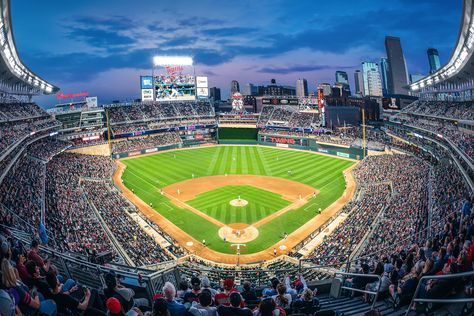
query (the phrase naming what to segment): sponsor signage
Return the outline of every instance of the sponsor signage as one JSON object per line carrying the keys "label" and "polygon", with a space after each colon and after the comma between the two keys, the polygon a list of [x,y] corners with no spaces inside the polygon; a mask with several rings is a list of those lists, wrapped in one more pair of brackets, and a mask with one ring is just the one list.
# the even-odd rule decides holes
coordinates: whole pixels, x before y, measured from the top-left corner
{"label": "sponsor signage", "polygon": [[88,108],[94,108],[98,106],[98,102],[97,97],[86,97],[86,103]]}
{"label": "sponsor signage", "polygon": [[84,137],[83,136],[82,141],[89,141],[96,140],[100,139],[100,136],[98,135],[94,136]]}
{"label": "sponsor signage", "polygon": [[271,141],[272,143],[287,144],[295,144],[295,140],[291,138],[285,138],[271,137]]}
{"label": "sponsor signage", "polygon": [[153,89],[142,89],[142,101],[153,101]]}
{"label": "sponsor signage", "polygon": [[208,94],[208,90],[207,86],[206,88],[199,88],[198,86],[197,91],[197,96],[200,97],[208,97],[209,93]]}
{"label": "sponsor signage", "polygon": [[131,152],[127,155],[130,156],[134,156],[139,155],[142,153],[139,151],[135,151]]}
{"label": "sponsor signage", "polygon": [[328,151],[324,149],[318,149],[318,152],[327,153],[328,153]]}
{"label": "sponsor signage", "polygon": [[157,148],[152,148],[150,149],[146,149],[145,152],[148,153],[156,152],[157,150]]}
{"label": "sponsor signage", "polygon": [[151,76],[140,76],[140,83],[141,89],[152,89],[153,87],[153,77]]}
{"label": "sponsor signage", "polygon": [[346,153],[337,152],[337,156],[348,158],[350,157],[350,155]]}
{"label": "sponsor signage", "polygon": [[278,143],[277,142],[276,147],[287,148],[288,148],[288,144],[284,144]]}
{"label": "sponsor signage", "polygon": [[72,93],[64,94],[66,93],[59,91],[56,95],[57,99],[65,99],[79,97],[86,97],[90,94],[87,92]]}
{"label": "sponsor signage", "polygon": [[206,77],[201,76],[197,76],[196,79],[196,84],[197,88],[207,88],[208,86],[208,78]]}
{"label": "sponsor signage", "polygon": [[263,98],[262,100],[262,104],[265,105],[299,105],[298,100],[299,99],[280,98]]}

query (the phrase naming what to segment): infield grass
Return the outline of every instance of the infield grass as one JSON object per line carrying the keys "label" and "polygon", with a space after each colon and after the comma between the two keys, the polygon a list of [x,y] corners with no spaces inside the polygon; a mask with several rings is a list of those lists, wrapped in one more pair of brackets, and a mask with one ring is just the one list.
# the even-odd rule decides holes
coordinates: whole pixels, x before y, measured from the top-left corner
{"label": "infield grass", "polygon": [[[258,239],[248,242],[244,253],[253,253],[266,249],[280,240],[283,236],[284,232],[291,233],[319,213],[319,209],[323,210],[341,196],[345,189],[345,182],[342,171],[354,164],[354,162],[327,156],[301,151],[286,150],[268,147],[252,146],[216,146],[165,152],[154,155],[139,157],[122,161],[127,167],[122,178],[126,186],[134,191],[144,202],[153,204],[153,208],[181,229],[198,240],[205,239],[208,246],[217,251],[225,253],[236,253],[233,249],[218,237],[218,226],[213,224],[191,211],[177,207],[159,193],[160,188],[188,179],[205,176],[231,174],[249,174],[279,177],[303,183],[313,187],[319,190],[319,194],[301,208],[291,210],[260,226]],[[221,203],[229,203],[228,199]]]}
{"label": "infield grass", "polygon": [[[278,194],[250,186],[246,185],[229,185],[200,194],[186,203],[226,224],[241,223],[251,224],[291,204],[290,202],[285,200]],[[230,201],[240,197],[249,203],[241,207],[231,206]]]}

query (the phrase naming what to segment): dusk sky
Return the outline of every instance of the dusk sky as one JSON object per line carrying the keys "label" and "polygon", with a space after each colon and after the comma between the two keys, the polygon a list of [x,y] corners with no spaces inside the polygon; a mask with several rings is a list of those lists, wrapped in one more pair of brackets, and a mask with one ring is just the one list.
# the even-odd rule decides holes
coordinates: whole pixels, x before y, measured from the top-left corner
{"label": "dusk sky", "polygon": [[[385,54],[384,35],[400,36],[410,74],[428,73],[427,47],[438,48],[442,65],[450,56],[459,31],[462,0],[389,0],[291,1],[287,0],[197,1],[184,0],[168,1],[85,0],[79,1],[65,0],[31,1],[12,1],[13,30],[19,54],[28,67],[40,76],[61,88],[64,93],[85,91],[98,96],[100,103],[139,97],[139,76],[151,74],[152,55],[192,55],[196,64],[196,73],[209,76],[209,86],[221,87],[224,98],[228,96],[230,81],[235,78],[243,88],[244,83],[267,84],[272,77],[280,84],[295,85],[296,78],[307,78],[310,91],[314,91],[318,82],[333,83],[335,70],[348,71],[353,90],[353,72],[361,67],[361,61],[379,61]],[[38,99],[41,105],[51,105],[57,101],[51,96]]]}

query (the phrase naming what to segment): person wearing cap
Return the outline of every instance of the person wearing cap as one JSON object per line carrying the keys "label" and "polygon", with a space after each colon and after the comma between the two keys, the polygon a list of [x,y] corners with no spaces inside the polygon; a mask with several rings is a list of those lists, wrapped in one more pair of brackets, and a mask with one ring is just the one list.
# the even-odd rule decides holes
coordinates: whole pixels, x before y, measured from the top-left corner
{"label": "person wearing cap", "polygon": [[201,291],[205,290],[205,289],[210,291],[211,294],[213,299],[217,293],[217,291],[211,287],[211,284],[209,278],[206,276],[204,276],[201,281]]}
{"label": "person wearing cap", "polygon": [[39,267],[41,269],[48,273],[50,265],[50,260],[44,261],[43,259],[39,254],[39,243],[38,241],[34,239],[31,244],[30,250],[28,253],[28,260],[31,260],[35,262]]}
{"label": "person wearing cap", "polygon": [[171,283],[170,282],[166,282],[162,289],[163,295],[164,295],[167,302],[167,306],[170,314],[170,316],[184,316],[186,311],[186,309],[184,305],[179,303],[175,300],[176,294],[176,290],[175,286]]}
{"label": "person wearing cap", "polygon": [[239,292],[234,287],[234,282],[232,279],[228,278],[226,279],[225,279],[223,284],[224,290],[223,292],[220,292],[215,295],[215,301],[216,305],[224,305],[229,306],[230,302],[229,301],[229,295],[234,292]]}
{"label": "person wearing cap", "polygon": [[201,281],[198,277],[194,276],[191,279],[191,290],[186,292],[184,295],[184,299],[183,299],[185,306],[190,307],[193,302],[197,302],[198,300],[198,296],[201,292]]}
{"label": "person wearing cap", "polygon": [[247,308],[242,308],[241,306],[243,302],[241,295],[237,292],[232,292],[229,296],[229,300],[230,306],[220,305],[217,308],[217,315],[222,316],[252,316],[252,312]]}
{"label": "person wearing cap", "polygon": [[212,303],[212,296],[210,291],[206,289],[205,289],[198,295],[199,302],[193,302],[191,308],[190,306],[189,312],[191,315],[198,316],[216,316],[217,311],[216,307],[210,306]]}
{"label": "person wearing cap", "polygon": [[135,298],[135,292],[131,289],[125,287],[119,283],[115,274],[110,272],[105,274],[104,279],[107,287],[104,290],[104,294],[107,298],[114,297],[118,299],[121,303],[126,313],[134,307],[149,306],[149,301],[145,298]]}
{"label": "person wearing cap", "polygon": [[143,316],[143,314],[140,309],[136,308],[137,307],[130,309],[126,314],[124,311],[122,306],[120,302],[117,298],[113,297],[111,297],[106,301],[107,313],[108,316]]}

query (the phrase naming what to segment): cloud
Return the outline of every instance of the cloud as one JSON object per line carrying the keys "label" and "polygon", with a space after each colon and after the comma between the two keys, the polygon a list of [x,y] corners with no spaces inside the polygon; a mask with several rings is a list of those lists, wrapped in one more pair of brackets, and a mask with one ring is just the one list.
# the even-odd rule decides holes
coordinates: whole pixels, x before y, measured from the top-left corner
{"label": "cloud", "polygon": [[293,65],[295,66],[281,67],[265,67],[258,70],[256,71],[259,72],[263,73],[280,74],[285,74],[306,72],[323,70],[332,69],[351,69],[357,67],[355,66],[342,66],[320,65]]}
{"label": "cloud", "polygon": [[257,30],[256,28],[244,27],[221,27],[223,28],[218,28],[208,29],[202,30],[201,33],[210,36],[228,37],[241,36],[247,34],[256,32]]}

